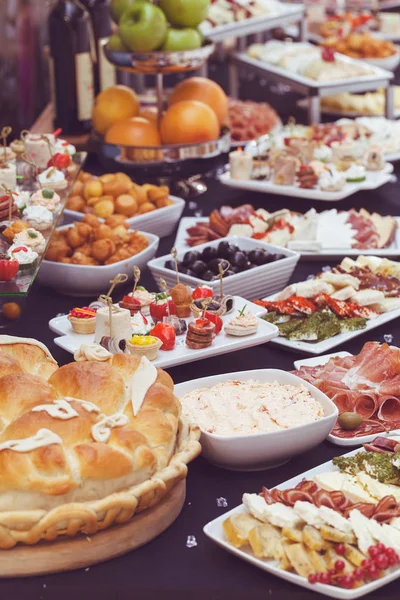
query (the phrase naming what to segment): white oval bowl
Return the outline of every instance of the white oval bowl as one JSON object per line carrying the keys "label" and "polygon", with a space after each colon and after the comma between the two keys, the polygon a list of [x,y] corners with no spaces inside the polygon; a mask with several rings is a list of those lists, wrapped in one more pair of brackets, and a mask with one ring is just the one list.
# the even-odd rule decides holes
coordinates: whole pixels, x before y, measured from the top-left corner
{"label": "white oval bowl", "polygon": [[[133,279],[133,266],[136,265],[143,271],[147,265],[148,261],[152,259],[156,253],[159,243],[159,237],[153,234],[138,231],[144,234],[148,240],[149,244],[147,248],[141,252],[125,260],[110,265],[100,266],[79,265],[67,264],[45,260],[42,261],[37,277],[37,281],[41,284],[55,289],[64,295],[84,296],[97,295],[102,293],[106,293],[110,286],[110,282],[118,273],[127,273],[129,280]],[[67,225],[57,229],[62,230],[71,226]]]}
{"label": "white oval bowl", "polygon": [[[181,216],[185,206],[185,201],[181,198],[174,196],[168,196],[172,201],[171,205],[140,215],[129,218],[126,221],[131,227],[146,232],[154,234],[161,238],[172,234]],[[85,214],[80,212],[71,210],[66,208],[63,214],[63,224],[69,224],[82,220]]]}
{"label": "white oval bowl", "polygon": [[400,48],[396,46],[397,52],[389,57],[381,58],[358,59],[373,66],[379,67],[385,70],[394,71],[398,66],[400,62]]}
{"label": "white oval bowl", "polygon": [[335,424],[338,416],[338,410],[336,406],[326,395],[309,383],[290,373],[276,369],[258,369],[260,370],[242,371],[192,380],[175,386],[175,394],[180,400],[186,394],[198,388],[208,388],[220,383],[230,380],[246,381],[250,379],[257,380],[263,383],[276,381],[285,385],[298,385],[303,384],[323,407],[325,416],[317,421],[279,431],[230,436],[225,436],[209,433],[202,430],[201,441],[203,455],[212,463],[225,469],[241,471],[256,471],[276,467],[318,445],[327,438]]}

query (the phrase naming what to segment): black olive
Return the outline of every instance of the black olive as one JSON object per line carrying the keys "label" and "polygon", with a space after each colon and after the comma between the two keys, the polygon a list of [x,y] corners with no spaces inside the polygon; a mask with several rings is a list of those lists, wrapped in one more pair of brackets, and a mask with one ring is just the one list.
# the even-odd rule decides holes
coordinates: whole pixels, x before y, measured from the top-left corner
{"label": "black olive", "polygon": [[225,259],[230,260],[231,256],[235,253],[235,246],[234,246],[228,242],[221,242],[218,247],[218,256]]}
{"label": "black olive", "polygon": [[259,265],[265,264],[268,260],[268,254],[265,250],[257,248],[249,252],[248,257],[249,261],[254,264]]}
{"label": "black olive", "polygon": [[229,265],[227,261],[222,258],[216,258],[208,262],[208,267],[214,274],[218,275],[219,273],[219,266],[220,264],[225,271],[227,269]]}
{"label": "black olive", "polygon": [[215,275],[211,270],[208,270],[204,272],[201,278],[206,281],[212,281]]}
{"label": "black olive", "polygon": [[201,276],[207,270],[207,266],[206,263],[201,260],[197,260],[191,264],[190,265],[191,270],[198,276]]}
{"label": "black olive", "polygon": [[208,305],[208,310],[213,311],[215,312],[219,310],[220,306],[221,306],[220,303],[214,300]]}
{"label": "black olive", "polygon": [[175,264],[173,260],[167,260],[164,265],[164,267],[173,270],[175,270]]}
{"label": "black olive", "polygon": [[230,269],[224,274],[224,277],[227,277],[235,274],[235,272]]}
{"label": "black olive", "polygon": [[249,269],[252,269],[257,267],[260,266],[254,263],[250,263]]}
{"label": "black olive", "polygon": [[187,266],[196,261],[200,259],[200,252],[191,250],[191,251],[186,252],[183,258],[183,263]]}
{"label": "black olive", "polygon": [[185,266],[182,266],[179,270],[180,273],[193,277],[196,277],[196,274],[189,268]]}
{"label": "black olive", "polygon": [[246,254],[245,256],[244,252],[239,251],[234,253],[231,259],[231,262],[232,266],[239,267],[243,266],[247,261]]}
{"label": "black olive", "polygon": [[287,257],[283,254],[276,254],[272,255],[273,257],[273,261],[274,261],[280,260],[285,258]]}
{"label": "black olive", "polygon": [[237,266],[233,265],[231,268],[231,271],[235,274],[239,273],[241,270],[242,269]]}
{"label": "black olive", "polygon": [[251,268],[251,264],[248,260],[241,268],[240,266],[240,270],[239,272],[245,271],[250,269]]}
{"label": "black olive", "polygon": [[204,249],[201,254],[201,260],[202,260],[207,263],[211,260],[218,257],[217,247],[210,247],[210,246],[205,248]]}

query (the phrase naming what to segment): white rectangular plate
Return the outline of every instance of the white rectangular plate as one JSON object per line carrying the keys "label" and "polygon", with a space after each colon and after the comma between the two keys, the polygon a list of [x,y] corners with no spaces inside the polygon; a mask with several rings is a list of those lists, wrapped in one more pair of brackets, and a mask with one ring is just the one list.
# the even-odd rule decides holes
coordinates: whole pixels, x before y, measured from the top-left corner
{"label": "white rectangular plate", "polygon": [[[314,252],[298,251],[302,257],[315,258],[316,260],[325,259],[332,257],[357,256],[361,254],[379,256],[390,258],[398,258],[400,255],[400,217],[394,217],[397,222],[398,226],[396,233],[395,239],[389,247],[381,249],[376,249],[362,250],[354,248],[322,249],[319,253]],[[188,236],[187,229],[194,226],[198,223],[208,223],[209,219],[205,217],[198,218],[194,217],[183,217],[180,221],[175,242],[175,246],[178,252],[185,252],[189,250],[196,250],[196,247],[189,246],[186,242]]]}
{"label": "white rectangular plate", "polygon": [[363,182],[353,183],[346,183],[340,191],[334,192],[328,192],[317,189],[304,189],[293,185],[289,186],[275,184],[270,181],[244,180],[237,180],[231,179],[229,170],[222,174],[219,179],[222,183],[230,187],[234,188],[279,195],[291,197],[305,198],[311,200],[316,200],[330,202],[336,202],[346,198],[361,190],[369,190],[376,189],[389,182],[392,177],[393,165],[387,163],[384,169],[376,172],[366,171],[366,178]]}
{"label": "white rectangular plate", "polygon": [[[161,368],[171,367],[251,347],[265,343],[277,336],[278,332],[276,327],[260,319],[257,332],[252,335],[240,337],[226,335],[223,330],[216,337],[209,348],[192,350],[185,345],[185,334],[177,337],[176,347],[171,351],[159,351],[157,358],[153,361],[154,365]],[[62,336],[55,338],[54,342],[69,353],[74,354],[82,344],[94,344],[94,334],[86,335],[78,334],[73,331],[66,315],[49,320],[49,329]],[[256,314],[260,312],[258,306],[240,297],[234,296],[234,310],[229,314],[222,317],[224,324],[231,320],[236,313],[246,305],[248,310]]]}
{"label": "white rectangular plate", "polygon": [[[341,117],[347,117],[351,118],[363,116],[384,116],[384,114],[378,115],[367,113],[363,113],[355,111],[344,110],[327,108],[321,105],[321,114],[323,114]],[[308,108],[308,98],[302,98],[297,101],[297,106],[304,109]],[[394,118],[400,118],[400,108],[395,106],[394,114]],[[394,159],[392,154],[386,158],[389,162],[393,162],[398,159]]]}
{"label": "white rectangular plate", "polygon": [[[249,551],[241,549],[235,548],[229,544],[225,537],[222,527],[223,522],[230,516],[239,513],[247,512],[242,504],[220,516],[207,524],[203,530],[207,536],[220,546],[238,557],[263,570],[295,584],[321,594],[342,600],[352,600],[368,594],[397,579],[400,575],[400,568],[380,579],[373,581],[362,586],[351,590],[347,590],[342,588],[320,584],[310,584],[308,580],[296,574],[285,571],[279,568],[276,561],[272,560],[262,560],[257,558]],[[304,478],[309,479],[318,474],[337,470],[332,463],[332,461],[329,461],[315,468],[305,472],[277,486],[280,490],[294,488]],[[357,449],[344,456],[351,456],[363,450]]]}
{"label": "white rectangular plate", "polygon": [[[388,433],[384,433],[368,435],[352,438],[341,438],[329,433],[327,439],[333,444],[344,447],[352,447],[371,442],[379,435],[384,435],[387,437],[400,436],[400,430],[393,430]],[[306,359],[294,362],[294,365],[297,371],[303,366],[310,366],[312,367],[326,364],[330,358],[350,356],[351,354],[347,352],[338,352],[322,356]]]}
{"label": "white rectangular plate", "polygon": [[[380,315],[373,319],[368,320],[365,329],[355,331],[351,332],[341,333],[326,340],[314,343],[301,341],[292,341],[282,337],[278,337],[273,340],[275,343],[299,352],[317,355],[324,354],[334,348],[346,342],[372,330],[395,319],[400,316],[400,308]],[[263,299],[268,301],[275,300],[279,294],[275,294]],[[257,316],[261,316],[267,312],[262,310],[262,306],[257,308],[261,309]]]}
{"label": "white rectangular plate", "polygon": [[[370,74],[354,77],[321,82],[304,76],[300,74],[257,59],[252,58],[248,56],[247,52],[237,53],[236,56],[241,62],[244,68],[252,66],[265,71],[266,75],[270,73],[281,76],[285,79],[291,80],[294,82],[317,89],[327,89],[339,86],[343,88],[347,86],[350,87],[354,83],[359,84],[363,82],[367,83],[391,80],[393,77],[393,73],[370,64],[364,66],[371,70]],[[340,53],[335,53],[336,60],[340,60],[343,63],[360,65],[360,61],[355,59],[350,58]]]}

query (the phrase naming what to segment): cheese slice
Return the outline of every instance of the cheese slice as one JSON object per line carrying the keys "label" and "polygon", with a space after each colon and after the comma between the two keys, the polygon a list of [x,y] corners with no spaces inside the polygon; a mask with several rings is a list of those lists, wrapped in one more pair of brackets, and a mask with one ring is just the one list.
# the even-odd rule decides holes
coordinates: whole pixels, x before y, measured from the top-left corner
{"label": "cheese slice", "polygon": [[345,482],[341,490],[346,496],[349,500],[355,503],[359,502],[376,503],[376,498],[369,493],[355,478],[350,477],[348,481]]}
{"label": "cheese slice", "polygon": [[387,547],[394,548],[398,553],[400,550],[400,546],[396,544],[393,537],[388,534],[386,529],[383,528],[376,520],[372,519],[367,519],[368,523],[368,528],[369,532],[372,536],[377,542],[382,543]]}
{"label": "cheese slice", "polygon": [[346,519],[338,512],[330,508],[322,505],[319,509],[320,515],[324,522],[330,526],[346,534],[353,534],[353,529],[350,522]]}
{"label": "cheese slice", "polygon": [[296,513],[293,508],[280,503],[268,505],[262,497],[256,494],[244,494],[242,500],[245,507],[253,516],[262,521],[270,523],[278,527],[295,527],[304,522]]}
{"label": "cheese slice", "polygon": [[394,496],[397,502],[400,502],[400,487],[394,485],[388,484],[384,484],[373,478],[363,472],[357,473],[357,478],[360,483],[376,500],[380,500],[386,496],[390,495]]}
{"label": "cheese slice", "polygon": [[297,515],[309,525],[320,529],[324,522],[320,515],[319,508],[313,504],[309,502],[301,501],[297,501],[294,506],[294,510]]}
{"label": "cheese slice", "polygon": [[383,530],[390,539],[392,543],[396,545],[392,547],[400,548],[400,531],[397,529],[388,524],[382,524],[382,526]]}
{"label": "cheese slice", "polygon": [[313,477],[313,479],[318,486],[325,490],[330,491],[338,491],[342,490],[343,485],[351,478],[348,474],[337,471],[333,471],[326,473],[318,474]]}
{"label": "cheese slice", "polygon": [[368,525],[369,520],[359,511],[356,509],[350,512],[349,517],[350,522],[355,535],[357,538],[358,546],[361,551],[362,552],[367,555],[368,553],[368,548],[374,544],[374,540],[369,530]]}

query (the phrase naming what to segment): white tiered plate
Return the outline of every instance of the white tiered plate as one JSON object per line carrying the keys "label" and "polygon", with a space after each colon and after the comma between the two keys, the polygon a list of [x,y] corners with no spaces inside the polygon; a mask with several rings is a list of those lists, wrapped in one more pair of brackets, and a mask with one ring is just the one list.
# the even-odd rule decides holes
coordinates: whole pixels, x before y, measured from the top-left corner
{"label": "white tiered plate", "polygon": [[[398,568],[391,573],[381,578],[354,589],[349,590],[333,586],[321,584],[310,584],[307,579],[293,573],[284,570],[279,567],[276,561],[272,560],[262,560],[255,557],[251,552],[241,548],[234,548],[226,539],[222,526],[224,521],[229,517],[235,514],[247,512],[242,504],[235,508],[221,515],[206,525],[203,530],[205,534],[217,544],[234,555],[267,572],[277,576],[290,582],[321,594],[342,600],[352,600],[368,594],[397,579],[400,575],[400,569]],[[328,461],[277,486],[281,490],[294,488],[304,479],[310,479],[316,475],[322,473],[336,471],[332,461]],[[352,456],[363,450],[357,449],[344,456]],[[250,491],[244,489],[243,492]]]}
{"label": "white tiered plate", "polygon": [[[164,351],[160,350],[157,357],[153,362],[157,367],[166,368],[207,358],[259,345],[268,342],[279,334],[277,327],[260,319],[257,332],[251,335],[240,337],[226,335],[223,329],[216,337],[211,346],[205,349],[191,349],[186,346],[185,339],[186,335],[177,336],[177,343],[173,351]],[[94,344],[94,334],[86,335],[78,334],[73,331],[66,315],[51,319],[49,325],[50,329],[61,336],[54,339],[54,343],[73,355],[83,344]],[[222,318],[224,325],[229,321],[246,305],[248,310],[258,315],[261,308],[238,296],[234,296],[234,310]]]}

